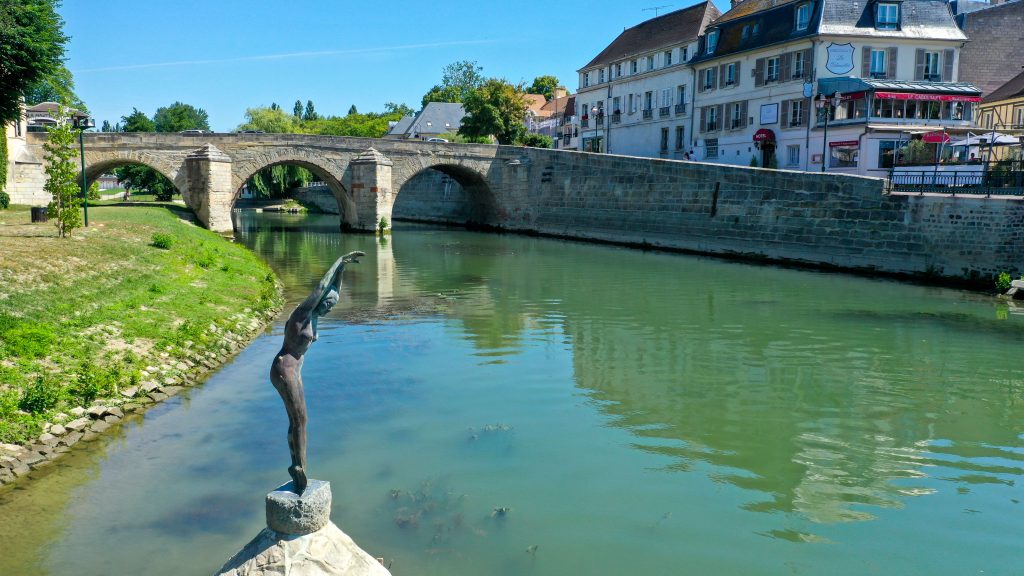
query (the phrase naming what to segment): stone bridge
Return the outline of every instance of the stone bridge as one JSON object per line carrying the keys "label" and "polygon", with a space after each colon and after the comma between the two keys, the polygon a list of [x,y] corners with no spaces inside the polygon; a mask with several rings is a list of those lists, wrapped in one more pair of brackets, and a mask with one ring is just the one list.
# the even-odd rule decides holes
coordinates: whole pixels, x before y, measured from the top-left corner
{"label": "stone bridge", "polygon": [[[442,203],[441,192],[423,191],[407,183],[430,169],[444,173],[463,187],[455,200],[467,205],[455,223],[474,223],[512,230],[710,253],[933,278],[941,276],[985,283],[997,272],[1024,273],[1024,202],[1018,198],[887,195],[881,179],[530,148],[284,134],[213,134],[197,136],[145,133],[102,133],[85,135],[86,176],[90,180],[123,164],[148,164],[172,181],[206,227],[223,233],[232,231],[231,209],[243,184],[260,169],[281,164],[295,164],[309,169],[332,190],[340,210],[342,228],[373,231],[382,216],[392,221],[392,209],[404,188],[419,208]],[[22,151],[12,156],[13,185],[41,182],[44,134],[27,134]]]}

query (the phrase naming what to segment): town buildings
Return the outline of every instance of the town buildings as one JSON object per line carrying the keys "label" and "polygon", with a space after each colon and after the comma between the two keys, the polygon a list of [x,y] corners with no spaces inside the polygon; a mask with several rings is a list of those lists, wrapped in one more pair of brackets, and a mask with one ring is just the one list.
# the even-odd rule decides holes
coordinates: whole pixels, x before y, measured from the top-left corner
{"label": "town buildings", "polygon": [[384,138],[389,139],[409,139],[426,140],[432,138],[439,138],[457,133],[465,116],[465,111],[461,103],[430,102],[417,114],[404,117],[391,126]]}
{"label": "town buildings", "polygon": [[721,14],[711,1],[705,1],[690,7],[665,14],[625,30],[579,71],[579,88],[575,101],[575,110],[579,119],[579,150],[627,155],[682,158],[687,150],[692,109],[692,71],[685,65],[696,49],[698,37],[709,23]]}

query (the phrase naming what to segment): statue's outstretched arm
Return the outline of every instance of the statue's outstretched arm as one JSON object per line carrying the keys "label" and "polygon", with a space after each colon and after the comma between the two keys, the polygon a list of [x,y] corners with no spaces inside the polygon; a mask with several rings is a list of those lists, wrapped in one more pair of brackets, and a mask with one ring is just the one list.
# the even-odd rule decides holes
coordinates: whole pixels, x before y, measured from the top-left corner
{"label": "statue's outstretched arm", "polygon": [[357,258],[365,256],[365,252],[353,251],[337,259],[331,267],[325,274],[318,285],[304,301],[293,311],[292,318],[309,317],[316,308],[325,294],[332,288],[339,292],[342,282],[342,273],[347,263],[352,262],[358,262]]}

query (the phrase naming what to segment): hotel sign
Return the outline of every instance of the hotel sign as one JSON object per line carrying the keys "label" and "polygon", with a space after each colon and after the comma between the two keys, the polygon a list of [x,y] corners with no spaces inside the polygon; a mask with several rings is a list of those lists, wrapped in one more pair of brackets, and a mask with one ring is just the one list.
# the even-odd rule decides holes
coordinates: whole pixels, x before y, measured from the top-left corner
{"label": "hotel sign", "polygon": [[878,92],[874,93],[875,98],[882,99],[907,100],[937,101],[960,102],[981,102],[981,96],[954,95],[919,93]]}
{"label": "hotel sign", "polygon": [[829,71],[835,74],[844,74],[850,72],[854,67],[854,58],[853,60],[854,48],[851,43],[839,44],[831,43],[827,48],[828,57],[826,67]]}

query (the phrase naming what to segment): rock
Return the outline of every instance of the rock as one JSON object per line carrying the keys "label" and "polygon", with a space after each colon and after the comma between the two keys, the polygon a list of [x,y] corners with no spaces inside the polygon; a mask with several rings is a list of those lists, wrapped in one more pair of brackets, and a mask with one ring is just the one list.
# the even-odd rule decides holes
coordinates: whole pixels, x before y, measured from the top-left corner
{"label": "rock", "polygon": [[44,433],[48,433],[49,432],[52,425],[51,423],[45,423],[42,428]]}
{"label": "rock", "polygon": [[150,393],[154,391],[159,390],[160,385],[154,381],[146,381],[141,383],[141,389],[147,393]]}
{"label": "rock", "polygon": [[86,411],[85,408],[81,407],[76,407],[70,410],[72,416],[78,418],[82,416],[85,415]]}
{"label": "rock", "polygon": [[166,386],[160,390],[169,397],[174,396],[181,392],[182,387],[178,386]]}
{"label": "rock", "polygon": [[308,485],[301,495],[294,493],[292,481],[269,493],[266,498],[266,515],[268,528],[281,534],[300,535],[312,533],[324,527],[329,521],[332,496],[329,482],[317,480],[309,480]]}
{"label": "rock", "polygon": [[15,462],[18,460],[13,456],[6,455],[2,455],[0,458],[0,468],[9,468],[13,467]]}
{"label": "rock", "polygon": [[264,576],[279,575],[302,576],[325,575],[364,576],[390,576],[390,572],[369,554],[361,549],[351,538],[332,523],[328,522],[324,527],[313,533],[297,537],[281,535],[266,528],[225,564],[216,574],[226,576]]}
{"label": "rock", "polygon": [[114,424],[121,420],[122,417],[111,414],[105,417],[104,417],[103,421],[108,424]]}
{"label": "rock", "polygon": [[90,417],[94,419],[99,419],[103,417],[107,408],[106,406],[101,405],[97,405],[89,408],[87,412]]}
{"label": "rock", "polygon": [[[83,442],[90,442],[95,440],[99,438],[99,433],[92,431],[88,431],[82,435],[81,440]],[[104,423],[100,422],[100,423],[106,426],[110,426]]]}
{"label": "rock", "polygon": [[48,433],[43,433],[39,438],[39,442],[44,444],[50,446],[56,445],[58,441],[58,437],[52,434]]}
{"label": "rock", "polygon": [[16,477],[12,471],[7,469],[0,469],[0,485],[12,482]]}
{"label": "rock", "polygon": [[47,455],[52,453],[54,446],[49,445],[40,443],[39,444],[35,444],[30,447],[30,453],[35,453],[43,455]]}
{"label": "rock", "polygon": [[97,420],[91,425],[90,430],[97,433],[101,433],[105,431],[110,428],[110,424],[102,420]]}
{"label": "rock", "polygon": [[14,454],[21,452],[23,449],[21,446],[13,444],[0,443],[0,452],[4,452]]}
{"label": "rock", "polygon": [[189,366],[184,362],[183,361],[179,361],[179,362],[175,364],[174,368],[180,371],[184,371],[188,370]]}
{"label": "rock", "polygon": [[69,447],[72,446],[83,438],[83,434],[80,432],[72,432],[60,439],[57,446],[65,446]]}
{"label": "rock", "polygon": [[128,403],[121,406],[125,413],[129,413],[138,411],[142,406],[136,403]]}
{"label": "rock", "polygon": [[115,407],[108,407],[104,414],[105,418],[111,416],[113,416],[119,419],[125,416],[121,408]]}
{"label": "rock", "polygon": [[31,466],[47,458],[44,455],[37,452],[32,452],[21,456],[19,459],[20,464],[26,466]]}
{"label": "rock", "polygon": [[18,463],[18,465],[11,469],[11,472],[17,477],[23,476],[29,473],[31,470],[28,465]]}
{"label": "rock", "polygon": [[70,418],[67,414],[63,413],[57,413],[53,418],[54,422],[59,423],[63,423],[70,419]]}
{"label": "rock", "polygon": [[90,423],[90,419],[86,418],[79,418],[72,421],[67,424],[66,427],[69,430],[78,432],[84,430],[88,427]]}
{"label": "rock", "polygon": [[49,458],[45,458],[41,460],[29,465],[31,470],[37,470],[49,465],[53,462]]}
{"label": "rock", "polygon": [[158,372],[158,368],[154,366],[148,366],[144,368],[144,371],[151,374],[154,374]]}
{"label": "rock", "polygon": [[148,397],[154,402],[159,402],[164,400],[168,398],[167,395],[160,392],[152,392]]}
{"label": "rock", "polygon": [[58,423],[50,428],[49,433],[58,436],[63,436],[67,433],[67,429],[63,426]]}
{"label": "rock", "polygon": [[139,390],[139,386],[130,387],[125,389],[120,392],[122,396],[126,398],[130,398],[134,397]]}

